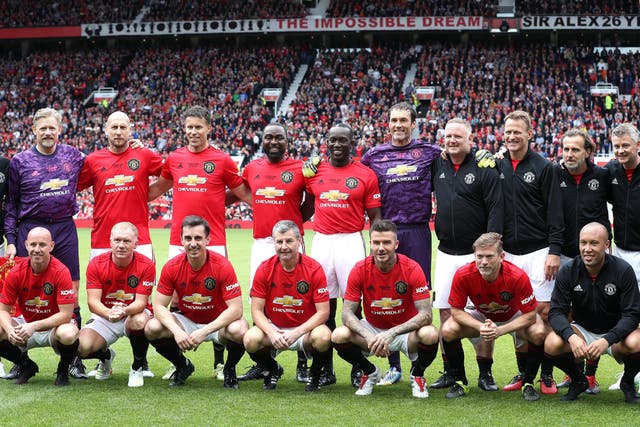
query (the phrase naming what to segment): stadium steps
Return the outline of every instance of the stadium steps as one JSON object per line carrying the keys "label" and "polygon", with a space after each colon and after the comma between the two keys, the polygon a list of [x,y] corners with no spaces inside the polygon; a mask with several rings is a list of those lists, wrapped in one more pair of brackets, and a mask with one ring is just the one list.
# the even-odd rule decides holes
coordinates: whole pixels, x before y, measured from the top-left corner
{"label": "stadium steps", "polygon": [[309,14],[312,16],[318,16],[322,17],[326,16],[326,13],[330,6],[331,1],[329,0],[318,0],[315,8],[309,9]]}
{"label": "stadium steps", "polygon": [[417,63],[411,63],[406,72],[402,87],[402,93],[406,93],[406,91],[407,87],[413,84],[414,82],[417,71]]}
{"label": "stadium steps", "polygon": [[308,70],[309,65],[305,64],[301,64],[293,80],[281,105],[277,114],[279,116],[285,116],[291,103],[295,98],[298,90]]}

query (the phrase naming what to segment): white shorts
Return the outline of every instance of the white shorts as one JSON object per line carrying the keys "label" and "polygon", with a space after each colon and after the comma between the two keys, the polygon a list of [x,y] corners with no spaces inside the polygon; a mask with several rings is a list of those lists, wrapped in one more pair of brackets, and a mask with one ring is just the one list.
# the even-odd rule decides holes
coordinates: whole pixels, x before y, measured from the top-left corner
{"label": "white shorts", "polygon": [[[465,308],[465,311],[475,319],[479,321],[484,323],[486,316],[481,312],[474,308]],[[520,348],[525,344],[524,340],[518,337],[516,332],[509,333],[513,337],[515,344],[515,348]],[[493,322],[498,326],[505,324],[521,316],[522,314],[519,310],[509,320],[502,322]],[[482,338],[480,336],[468,338],[474,346],[481,342]]]}
{"label": "white shorts", "polygon": [[344,297],[345,292],[349,275],[355,264],[366,257],[364,241],[361,232],[351,233],[341,233],[328,235],[316,232],[313,238],[310,256],[321,264],[325,273],[330,296],[331,299]]}
{"label": "white shorts", "polygon": [[613,251],[613,255],[621,258],[630,264],[633,268],[636,274],[636,278],[640,287],[640,251],[631,251],[622,249],[614,245]]}
{"label": "white shorts", "polygon": [[[598,339],[603,338],[605,334],[599,334],[591,332],[587,330],[575,322],[571,322],[571,326],[578,330],[584,338],[587,346]],[[613,357],[613,352],[612,354],[611,346],[609,346],[606,351],[606,355],[607,354]],[[622,361],[615,360],[620,364],[622,364]]]}
{"label": "white shorts", "polygon": [[447,254],[438,250],[436,259],[434,283],[434,296],[433,307],[440,309],[449,309],[450,307],[448,300],[450,293],[453,276],[459,268],[475,260],[474,254],[460,255],[453,255]]}
{"label": "white shorts", "polygon": [[505,251],[505,259],[514,264],[526,272],[529,277],[537,302],[549,302],[554,288],[555,280],[546,280],[545,277],[544,267],[549,250],[549,248],[543,248],[531,253],[520,255],[514,255]]}
{"label": "white shorts", "polygon": [[[252,287],[254,276],[260,264],[276,254],[273,239],[272,237],[254,239],[251,250],[250,265],[250,288]],[[304,243],[299,248],[299,253],[304,253]]]}
{"label": "white shorts", "polygon": [[[172,313],[175,318],[182,326],[185,331],[189,334],[206,326],[208,324],[198,324],[189,319],[181,313],[174,312]],[[204,341],[212,341],[218,344],[222,344],[219,339],[219,330],[208,334]]]}
{"label": "white shorts", "polygon": [[[52,328],[47,330],[34,332],[32,336],[28,339],[26,347],[21,347],[19,348],[29,350],[33,348],[48,347],[53,347],[53,335],[55,328]],[[22,316],[12,318],[19,325],[25,324],[27,323],[23,316]],[[69,323],[76,325],[75,320],[71,319]],[[56,354],[60,353],[54,347]]]}
{"label": "white shorts", "polygon": [[[106,342],[108,346],[116,342],[121,337],[126,336],[125,324],[128,317],[126,317],[117,322],[111,322],[104,318],[96,314],[92,314],[90,319],[83,328],[91,329],[100,335]],[[144,312],[150,317],[152,317],[152,313],[147,309],[145,307]]]}
{"label": "white shorts", "polygon": [[[409,352],[408,345],[408,339],[409,333],[404,333],[396,336],[389,346],[389,351],[399,351],[405,354],[411,361],[415,361],[418,356],[417,350],[416,352]],[[360,320],[361,325],[371,332],[376,335],[385,331],[384,329],[380,329],[375,327],[369,323],[365,318]],[[367,357],[371,355],[367,350],[363,350],[363,354]]]}
{"label": "white shorts", "polygon": [[[155,262],[154,253],[152,244],[146,244],[142,245],[138,245],[135,250],[137,252],[149,258]],[[90,260],[97,256],[106,252],[111,251],[111,248],[92,248],[90,254]]]}
{"label": "white shorts", "polygon": [[[176,256],[185,253],[184,247],[180,245],[169,245],[168,255],[168,259],[171,259]],[[215,246],[207,246],[206,248],[227,258],[226,246],[220,245]]]}

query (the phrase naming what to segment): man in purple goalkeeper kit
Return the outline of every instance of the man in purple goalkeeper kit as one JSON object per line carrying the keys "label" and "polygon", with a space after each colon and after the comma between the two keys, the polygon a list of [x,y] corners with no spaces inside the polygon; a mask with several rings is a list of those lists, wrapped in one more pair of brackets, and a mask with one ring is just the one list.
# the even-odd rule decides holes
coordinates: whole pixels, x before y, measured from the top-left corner
{"label": "man in purple goalkeeper kit", "polygon": [[[382,198],[382,217],[396,223],[399,244],[397,252],[407,256],[419,263],[425,274],[428,283],[431,283],[431,234],[429,223],[432,211],[432,190],[431,169],[441,152],[440,147],[435,144],[410,138],[416,126],[416,111],[409,103],[402,102],[392,106],[389,112],[389,129],[392,138],[390,143],[375,146],[364,155],[361,162],[373,170],[377,176]],[[390,368],[380,380],[378,385],[389,385],[401,380],[401,371],[399,353],[394,351],[389,358]]]}
{"label": "man in purple goalkeeper kit", "polygon": [[[6,256],[12,259],[16,256],[26,257],[28,254],[24,243],[30,230],[36,227],[44,227],[49,230],[56,244],[51,254],[58,259],[69,269],[76,295],[78,291],[80,275],[77,231],[72,217],[78,210],[76,199],[76,189],[80,170],[83,164],[83,156],[78,150],[68,145],[57,143],[62,129],[62,118],[59,112],[51,108],[41,108],[34,114],[32,127],[36,142],[33,147],[16,155],[10,162],[8,181],[9,189],[6,206],[5,231],[7,242]],[[83,365],[79,374],[73,372],[74,367],[80,369],[81,364],[79,360],[72,365],[72,376],[86,378]],[[81,325],[80,310],[76,301],[74,309],[74,315],[79,329]]]}

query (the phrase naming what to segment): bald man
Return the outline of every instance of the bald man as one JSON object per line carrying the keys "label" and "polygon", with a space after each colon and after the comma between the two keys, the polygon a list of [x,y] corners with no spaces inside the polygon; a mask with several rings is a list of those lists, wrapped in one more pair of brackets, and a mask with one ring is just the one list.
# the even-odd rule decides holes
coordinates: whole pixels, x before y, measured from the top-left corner
{"label": "bald man", "polygon": [[[69,364],[76,354],[78,346],[78,329],[72,319],[74,304],[77,299],[69,270],[63,263],[51,255],[54,245],[50,232],[42,227],[34,227],[28,234],[25,242],[28,258],[18,260],[15,267],[8,274],[0,296],[0,355],[16,364],[19,368],[19,374],[14,381],[15,384],[24,384],[39,371],[38,365],[28,357],[27,350],[36,347],[46,347],[51,346],[60,357],[56,374],[55,386],[69,386]],[[13,304],[20,308],[21,316],[12,318],[10,313]]]}
{"label": "bald man", "polygon": [[[592,222],[582,227],[579,237],[579,255],[559,270],[550,304],[549,321],[553,329],[545,341],[545,351],[553,360],[555,364],[572,378],[568,393],[561,398],[566,401],[576,400],[589,386],[587,379],[574,363],[576,359],[594,360],[606,353],[614,357],[618,363],[624,363],[624,371],[620,385],[626,403],[640,404],[634,385],[634,377],[640,370],[640,332],[637,327],[640,320],[640,293],[634,269],[623,259],[608,254],[610,243],[607,229],[600,223]],[[573,322],[568,320],[571,311]]]}

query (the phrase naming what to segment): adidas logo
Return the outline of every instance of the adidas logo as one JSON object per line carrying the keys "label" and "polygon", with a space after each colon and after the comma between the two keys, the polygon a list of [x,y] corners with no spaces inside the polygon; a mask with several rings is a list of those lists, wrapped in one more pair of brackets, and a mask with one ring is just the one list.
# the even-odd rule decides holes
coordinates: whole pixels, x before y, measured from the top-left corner
{"label": "adidas logo", "polygon": [[584,291],[580,284],[577,284],[573,289],[573,291],[579,292],[583,292]]}
{"label": "adidas logo", "polygon": [[561,188],[566,188],[567,186],[565,182],[563,180],[560,185]]}
{"label": "adidas logo", "polygon": [[440,174],[439,179],[445,179],[445,175],[444,172]]}
{"label": "adidas logo", "polygon": [[618,185],[618,183],[617,178],[614,178],[611,182],[612,185]]}

